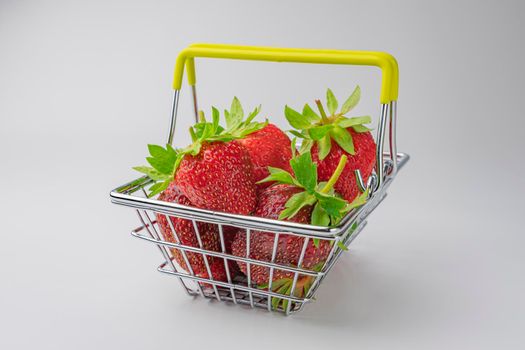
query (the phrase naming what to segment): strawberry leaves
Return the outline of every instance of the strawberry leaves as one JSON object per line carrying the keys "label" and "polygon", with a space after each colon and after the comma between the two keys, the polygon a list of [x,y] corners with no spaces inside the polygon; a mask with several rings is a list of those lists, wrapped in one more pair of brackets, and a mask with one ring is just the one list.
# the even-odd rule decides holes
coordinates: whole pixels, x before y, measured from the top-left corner
{"label": "strawberry leaves", "polygon": [[325,158],[330,153],[331,147],[331,139],[330,135],[326,135],[318,141],[318,155],[321,160]]}
{"label": "strawberry leaves", "polygon": [[165,174],[163,174],[154,169],[154,168],[146,166],[136,166],[138,167],[133,167],[133,169],[142,173],[146,175],[152,179],[153,180],[157,181],[161,181],[165,179],[166,178]]}
{"label": "strawberry leaves", "polygon": [[371,116],[365,116],[348,118],[344,116],[358,104],[361,94],[360,87],[358,85],[350,96],[345,101],[337,113],[339,103],[332,90],[327,89],[326,96],[326,103],[329,115],[326,114],[325,109],[320,100],[316,100],[316,104],[319,111],[319,115],[306,103],[301,113],[288,106],[285,107],[285,116],[291,126],[301,131],[289,130],[292,134],[303,139],[304,150],[309,150],[314,143],[317,143],[319,150],[319,157],[322,161],[330,152],[331,148],[331,140],[333,140],[349,154],[355,155],[355,150],[351,134],[347,129],[352,128],[355,132],[362,133],[372,130],[362,124],[371,124]]}
{"label": "strawberry leaves", "polygon": [[[314,282],[314,278],[311,276],[307,277],[303,275],[300,275],[301,282],[297,281],[294,289],[292,292],[293,279],[287,277],[272,281],[271,290],[276,293],[285,296],[303,297],[307,295]],[[281,306],[283,311],[287,310],[290,300],[283,298],[273,297],[272,295],[271,300],[272,309],[277,309]],[[321,261],[309,269],[313,271],[320,272],[325,265],[325,261]],[[267,290],[270,286],[267,284],[261,284],[257,288]]]}
{"label": "strawberry leaves", "polygon": [[297,182],[311,194],[314,192],[317,184],[317,165],[312,161],[311,154],[307,152],[291,159],[290,164],[295,175]]}
{"label": "strawberry leaves", "polygon": [[302,115],[309,121],[313,123],[313,122],[317,122],[321,120],[321,117],[315,113],[313,109],[307,104],[305,104],[305,106],[303,108]]}
{"label": "strawberry leaves", "polygon": [[331,115],[335,114],[338,106],[338,102],[332,91],[329,89],[327,89],[327,90],[326,96],[328,109]]}
{"label": "strawberry leaves", "polygon": [[149,199],[150,198],[158,194],[167,189],[171,181],[171,177],[170,179],[160,182],[153,184],[149,189],[150,193],[148,195]]}
{"label": "strawberry leaves", "polygon": [[342,119],[342,120],[338,122],[338,126],[342,127],[343,128],[354,127],[363,124],[367,124],[371,123],[371,117],[369,116],[363,116],[361,117],[355,117],[348,119]]}
{"label": "strawberry leaves", "polygon": [[164,148],[160,146],[151,144],[147,147],[152,157],[147,157],[147,160],[150,165],[159,172],[164,174],[172,172],[176,159],[178,155],[176,150],[171,147],[173,146],[168,145]]}
{"label": "strawberry leaves", "polygon": [[[258,182],[261,183],[269,181],[277,181],[278,183],[289,184],[297,186],[301,186],[293,176],[289,173],[287,171],[269,166],[268,168],[270,175],[270,176]],[[271,177],[272,180],[267,179]]]}
{"label": "strawberry leaves", "polygon": [[333,127],[332,125],[320,125],[322,126],[317,126],[309,128],[308,130],[308,134],[312,140],[317,141],[321,140],[324,137],[328,134]]}
{"label": "strawberry leaves", "polygon": [[244,115],[244,112],[241,104],[237,97],[234,97],[230,109],[230,111],[226,110],[224,111],[226,123],[227,127],[230,128],[236,127],[239,123],[240,124]]}
{"label": "strawberry leaves", "polygon": [[347,161],[347,157],[343,155],[337,167],[328,182],[324,182],[318,183],[317,170],[317,165],[312,161],[311,152],[306,152],[295,156],[290,160],[290,164],[293,171],[293,175],[284,170],[270,167],[268,167],[270,174],[267,178],[263,179],[258,183],[269,182],[269,181],[292,185],[305,190],[295,194],[289,198],[285,205],[285,209],[279,215],[280,220],[292,218],[303,208],[307,206],[313,206],[311,218],[311,224],[326,227],[335,225],[352,209],[365,203],[367,196],[360,196],[354,202],[349,203],[335,194],[333,187],[341,174]]}
{"label": "strawberry leaves", "polygon": [[354,155],[355,151],[352,137],[350,133],[345,129],[337,125],[334,125],[332,129],[330,130],[330,134],[336,143],[348,153]]}
{"label": "strawberry leaves", "polygon": [[291,126],[297,129],[308,129],[311,125],[311,123],[300,113],[294,110],[288,106],[286,104],[285,109],[285,111],[284,111],[286,119],[287,119]]}
{"label": "strawberry leaves", "polygon": [[261,106],[257,107],[244,119],[244,111],[240,102],[237,97],[234,97],[229,111],[225,110],[224,112],[226,124],[226,128],[220,125],[220,113],[217,108],[212,107],[212,121],[207,121],[203,111],[199,111],[199,122],[190,127],[189,132],[192,140],[192,144],[182,149],[174,149],[171,145],[167,144],[165,148],[157,145],[148,145],[148,149],[150,154],[146,159],[150,166],[141,166],[132,168],[146,175],[155,182],[150,188],[150,192],[147,196],[152,197],[166,189],[173,179],[179,165],[185,155],[190,155],[194,156],[199,154],[203,143],[208,142],[227,142],[236,139],[242,138],[265,127],[269,122],[254,122],[253,120],[260,112]]}
{"label": "strawberry leaves", "polygon": [[285,205],[285,209],[280,213],[279,218],[281,220],[295,216],[302,208],[308,205],[312,205],[316,202],[316,198],[307,192],[300,192],[295,194],[289,199]]}
{"label": "strawberry leaves", "polygon": [[352,109],[359,103],[361,94],[361,90],[359,86],[356,86],[355,90],[352,93],[348,98],[343,104],[341,110],[341,114],[345,114],[347,113]]}
{"label": "strawberry leaves", "polygon": [[226,122],[226,129],[223,133],[230,135],[235,139],[238,138],[242,138],[252,133],[265,127],[268,123],[267,121],[263,123],[251,121],[259,114],[261,107],[260,105],[257,107],[244,119],[244,111],[240,102],[237,97],[234,97],[229,111],[224,109],[224,113]]}
{"label": "strawberry leaves", "polygon": [[326,227],[330,225],[330,219],[326,212],[322,209],[318,202],[314,207],[312,213],[311,220],[311,224],[313,225]]}
{"label": "strawberry leaves", "polygon": [[166,189],[172,180],[174,170],[180,161],[179,154],[179,150],[174,149],[171,145],[167,144],[166,148],[156,145],[148,145],[148,149],[151,156],[146,158],[151,167],[145,166],[139,166],[132,168],[146,175],[156,182],[150,187],[148,197],[152,197]]}

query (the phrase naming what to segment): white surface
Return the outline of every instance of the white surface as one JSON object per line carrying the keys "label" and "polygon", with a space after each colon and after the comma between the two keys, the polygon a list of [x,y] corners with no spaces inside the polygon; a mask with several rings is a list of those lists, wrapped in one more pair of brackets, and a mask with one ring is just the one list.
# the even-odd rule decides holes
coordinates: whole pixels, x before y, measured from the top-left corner
{"label": "white surface", "polygon": [[[0,135],[3,234],[0,246],[0,348],[72,349],[226,347],[233,349],[294,348],[482,349],[523,349],[524,312],[523,195],[523,92],[523,1],[482,2],[360,1],[161,2],[107,1],[1,1],[0,6]],[[320,288],[317,301],[296,316],[288,318],[186,297],[175,279],[161,275],[154,270],[161,260],[156,248],[130,237],[128,231],[137,224],[133,211],[109,204],[108,190],[136,176],[129,167],[143,162],[147,143],[162,143],[167,133],[172,68],[178,51],[195,41],[284,46],[385,50],[395,55],[400,63],[399,150],[411,153],[412,159],[391,188],[390,195],[371,216],[368,225]],[[378,70],[358,68],[198,61],[200,107],[226,106],[234,93],[248,106],[263,102],[263,110],[283,127],[282,106],[286,103],[296,106],[323,94],[328,85],[340,96],[349,93],[358,82],[365,92],[357,114],[372,113],[377,119]],[[186,89],[181,104],[181,115],[190,115],[191,103]]]}

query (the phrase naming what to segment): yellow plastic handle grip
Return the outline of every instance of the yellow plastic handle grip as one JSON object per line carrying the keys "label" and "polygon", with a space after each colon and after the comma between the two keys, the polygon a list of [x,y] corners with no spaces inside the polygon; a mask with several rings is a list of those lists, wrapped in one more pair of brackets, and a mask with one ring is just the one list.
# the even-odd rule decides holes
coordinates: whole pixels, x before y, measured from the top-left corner
{"label": "yellow plastic handle grip", "polygon": [[173,86],[177,90],[181,88],[185,64],[187,66],[188,78],[190,85],[195,85],[194,57],[249,60],[285,62],[328,64],[340,64],[355,65],[378,66],[382,71],[382,83],[380,101],[385,104],[398,99],[398,65],[394,57],[387,53],[382,52],[341,50],[281,48],[212,44],[194,44],[184,49],[179,55],[176,62]]}

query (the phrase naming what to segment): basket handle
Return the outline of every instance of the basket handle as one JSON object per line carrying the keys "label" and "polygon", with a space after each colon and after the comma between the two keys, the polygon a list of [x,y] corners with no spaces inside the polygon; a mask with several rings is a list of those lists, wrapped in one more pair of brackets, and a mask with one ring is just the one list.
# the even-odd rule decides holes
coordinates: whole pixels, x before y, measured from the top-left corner
{"label": "basket handle", "polygon": [[198,57],[209,58],[232,59],[284,62],[328,64],[339,64],[354,65],[377,66],[382,70],[382,81],[380,101],[384,104],[397,100],[398,94],[398,78],[399,74],[397,62],[393,56],[387,53],[370,51],[330,50],[262,47],[218,44],[194,44],[181,51],[176,62],[173,84],[173,88],[177,90],[181,89],[184,69],[187,65],[188,79],[190,85],[195,85],[196,79],[195,73],[194,58]]}

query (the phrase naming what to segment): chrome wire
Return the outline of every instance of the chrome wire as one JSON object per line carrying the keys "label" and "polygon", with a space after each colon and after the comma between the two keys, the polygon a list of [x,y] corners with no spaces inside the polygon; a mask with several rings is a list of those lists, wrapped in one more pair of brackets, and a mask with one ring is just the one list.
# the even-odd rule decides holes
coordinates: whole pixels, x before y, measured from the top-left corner
{"label": "chrome wire", "polygon": [[390,104],[390,114],[389,135],[390,155],[390,159],[392,163],[392,170],[389,176],[395,176],[398,167],[397,160],[397,129],[396,131],[397,125],[397,101],[392,101]]}
{"label": "chrome wire", "polygon": [[[276,297],[282,299],[284,299],[296,302],[308,302],[312,299],[308,298],[298,298],[293,296],[285,295],[279,293],[262,290],[240,284],[234,284],[230,286],[237,290],[244,291],[250,293],[262,294],[266,296]],[[171,270],[165,268],[165,262],[156,269],[160,272],[170,274],[184,279],[188,279],[201,282],[202,283],[207,283],[215,285],[221,287],[226,290],[231,287],[225,282],[214,280],[213,281],[202,277],[194,276],[187,274]],[[238,303],[241,303],[242,298],[237,298]],[[266,302],[263,307],[266,308]],[[216,297],[210,296],[214,299]]]}
{"label": "chrome wire", "polygon": [[[285,266],[275,263],[280,233],[275,233],[272,249],[272,261],[261,261],[249,258],[251,231],[247,229],[247,246],[246,257],[235,256],[226,253],[224,242],[224,225],[240,227],[230,221],[220,221],[221,251],[216,252],[204,249],[202,245],[202,238],[197,226],[201,221],[193,217],[192,222],[200,243],[198,247],[183,246],[175,233],[175,243],[162,240],[156,227],[158,223],[152,220],[146,210],[139,207],[138,213],[142,226],[132,231],[133,236],[152,242],[158,246],[166,262],[159,267],[159,271],[176,276],[189,295],[203,295],[204,297],[250,305],[250,307],[263,307],[270,310],[290,314],[301,310],[307,302],[311,300],[327,274],[341,255],[343,250],[338,248],[336,241],[340,240],[347,246],[357,235],[366,223],[365,219],[370,213],[386,196],[386,190],[392,182],[393,177],[387,177],[380,190],[373,195],[366,204],[353,213],[351,218],[339,228],[341,230],[346,227],[346,231],[324,240],[332,241],[333,246],[321,271],[317,272],[301,268],[302,262],[296,267]],[[197,277],[190,269],[189,259],[185,260],[188,267],[188,273],[178,271],[168,252],[168,248],[176,248],[188,258],[187,252],[199,254],[203,256],[207,269],[210,278]],[[272,282],[276,269],[293,272],[295,283],[288,296],[271,291]],[[252,288],[252,264],[268,267],[270,271],[269,288],[265,290]],[[225,282],[214,280],[208,261],[208,256],[215,256],[225,261],[225,267],[230,278]],[[242,285],[232,279],[228,264],[229,260],[247,264],[247,284]],[[314,280],[307,293],[301,298],[294,297],[294,290],[300,275],[312,276]],[[285,309],[279,308],[272,310],[271,301],[272,296],[290,301]],[[199,287],[204,283],[211,285],[208,293],[200,288],[196,291],[189,288],[184,280],[191,280]],[[178,213],[170,215],[163,211],[159,211],[154,207],[148,207],[148,211],[152,211],[161,214],[167,215],[171,230],[175,232],[170,216],[181,217]],[[317,237],[317,235],[297,234],[286,231],[284,227],[279,231],[305,238],[303,248],[307,246],[308,239]],[[398,154],[399,169],[408,161],[408,155]],[[350,228],[358,221],[358,227],[349,233]],[[127,186],[128,197],[132,192],[128,184]],[[304,260],[303,249],[299,260]],[[140,234],[141,229],[145,231],[147,235]],[[140,190],[145,193],[143,187],[139,186]],[[259,223],[260,227],[265,227],[263,223]],[[189,207],[188,211],[196,209]],[[169,271],[164,267],[169,265]],[[256,220],[261,219],[259,218],[250,218]],[[144,211],[144,217],[140,214]]]}
{"label": "chrome wire", "polygon": [[[183,257],[185,263],[188,269],[188,271],[191,275],[195,275],[195,274],[185,251],[179,249]],[[174,227],[169,216],[166,216],[169,226],[172,231],[175,240],[177,244],[181,244],[179,239],[178,237],[178,233],[176,232]],[[204,296],[204,293],[200,284],[196,284],[200,295]]]}
{"label": "chrome wire", "polygon": [[168,136],[167,143],[171,145],[172,145],[175,131],[176,127],[177,113],[179,98],[180,90],[174,90],[173,97],[172,107],[171,112],[170,126]]}
{"label": "chrome wire", "polygon": [[143,227],[142,226],[130,232],[133,236],[147,241],[165,246],[177,248],[178,249],[196,253],[205,254],[211,256],[230,259],[243,263],[247,263],[260,265],[268,267],[273,267],[274,269],[283,270],[291,272],[298,272],[298,273],[310,276],[317,276],[321,272],[314,272],[309,270],[301,269],[285,265],[278,264],[260,260],[227,254],[220,252],[212,251],[199,248],[160,240],[156,240],[146,236],[139,234]]}
{"label": "chrome wire", "polygon": [[[250,259],[250,229],[246,229],[246,258]],[[247,283],[248,287],[251,287],[251,270],[250,263],[246,261],[247,275]],[[249,295],[250,305],[253,309],[254,305],[253,300],[253,295],[251,291],[249,291]]]}
{"label": "chrome wire", "polygon": [[[277,232],[285,232],[300,236],[313,238],[328,239],[334,239],[348,230],[362,211],[367,210],[369,204],[376,195],[371,196],[368,203],[357,209],[351,211],[342,219],[338,226],[332,228],[296,223],[243,215],[234,214],[216,211],[212,211],[149,198],[145,198],[135,195],[135,191],[143,189],[143,188],[151,182],[138,181],[143,179],[142,177],[118,187],[110,192],[111,203],[127,206],[137,209],[142,209],[190,220],[195,219],[199,221],[216,224],[223,224],[233,226],[244,229],[248,228],[260,231]],[[402,153],[398,153],[398,171],[406,164],[409,159],[409,155]],[[394,178],[389,178],[378,192],[383,193]],[[142,185],[133,185],[138,182]]]}
{"label": "chrome wire", "polygon": [[337,241],[335,241],[332,246],[328,256],[327,257],[320,271],[323,271],[323,274],[320,274],[316,276],[309,289],[305,296],[305,298],[309,297],[309,296],[314,294],[318,284],[319,284],[322,279],[325,270],[329,264],[330,261],[335,251],[340,248],[338,248]]}
{"label": "chrome wire", "polygon": [[[306,299],[310,299],[315,293],[317,289],[327,274],[335,264],[339,257],[344,251],[338,247],[334,247],[336,248],[332,250],[331,254],[334,253],[330,258],[325,261],[325,264],[322,269],[324,273],[316,278],[312,284],[308,292],[305,296]],[[341,242],[347,247],[358,235],[366,225],[366,221],[363,221],[346,239]]]}
{"label": "chrome wire", "polygon": [[[147,231],[152,237],[161,240],[157,233],[152,222],[151,221],[146,211],[142,211],[146,219],[147,217],[148,225],[144,220],[139,210],[136,210],[137,213],[141,222],[143,223]],[[157,245],[162,255],[165,260],[175,272],[177,270],[170,257],[170,256],[165,247],[161,245]],[[188,294],[190,294],[188,288],[184,282],[180,277],[179,280],[181,284]],[[151,227],[151,231],[149,228],[147,227]]]}
{"label": "chrome wire", "polygon": [[374,193],[380,188],[383,183],[384,179],[384,162],[383,153],[384,145],[385,131],[387,123],[389,116],[389,112],[390,108],[389,104],[381,104],[381,114],[377,132],[376,145],[377,146],[376,153],[376,183],[372,190]]}
{"label": "chrome wire", "polygon": [[[224,237],[223,229],[223,225],[218,225],[219,229],[219,233],[221,246],[222,253],[226,254],[225,242]],[[223,257],[224,264],[228,282],[231,286],[232,283],[232,280],[229,267],[229,262],[227,258]],[[234,303],[237,304],[237,302],[234,289],[230,286],[230,289],[232,297]]]}
{"label": "chrome wire", "polygon": [[[271,264],[275,263],[275,259],[277,250],[279,237],[279,233],[275,233],[274,236],[274,241],[272,251]],[[272,291],[273,276],[274,270],[273,266],[270,267],[269,275],[268,290]],[[272,307],[271,298],[268,298],[268,301],[267,305],[268,311],[272,311]]]}
{"label": "chrome wire", "polygon": [[[386,191],[393,179],[389,176],[383,184],[379,192],[375,193],[366,204],[354,213],[351,219],[343,225],[348,228],[339,235],[324,240],[333,241],[333,245],[322,269],[318,272],[307,270],[301,268],[309,238],[317,238],[316,234],[309,235],[291,233],[283,228],[279,231],[305,238],[297,267],[285,266],[275,263],[280,233],[275,233],[272,251],[272,261],[261,261],[249,258],[251,239],[251,229],[246,229],[246,236],[247,242],[246,257],[240,257],[225,253],[223,225],[238,226],[230,221],[220,221],[221,252],[210,251],[203,249],[201,236],[197,224],[201,221],[193,217],[192,222],[200,243],[198,248],[182,245],[175,233],[175,243],[162,240],[155,226],[156,224],[143,209],[146,217],[142,218],[141,211],[137,210],[142,226],[131,232],[134,236],[151,242],[157,245],[163,255],[165,262],[159,267],[159,271],[176,276],[189,295],[201,294],[208,298],[250,305],[250,307],[263,307],[270,310],[290,314],[301,310],[307,302],[311,300],[327,274],[341,255],[343,250],[338,248],[337,241],[341,240],[346,246],[352,241],[366,224],[364,220],[386,195]],[[187,273],[179,272],[170,257],[167,248],[176,248],[182,253],[190,252],[203,255],[210,279],[199,277],[190,271]],[[229,268],[228,264],[229,260],[247,264],[247,285],[232,280],[231,271],[227,270],[228,282],[214,280],[208,262],[207,256],[215,256],[225,260],[225,268]],[[294,273],[294,280],[291,291],[288,296],[271,291],[271,283],[276,269],[280,269]],[[265,290],[252,287],[251,264],[269,267],[270,271],[269,288]],[[314,280],[307,293],[301,298],[295,297],[293,293],[300,275],[312,276]],[[212,285],[211,294],[199,288],[198,293],[188,288],[184,280],[191,280],[199,286],[203,283]],[[272,296],[289,301],[287,309],[279,308],[272,310],[271,305]],[[400,169],[408,159],[408,155],[400,154],[398,157]],[[353,232],[347,233],[356,221],[360,223]],[[175,232],[172,222],[168,214],[168,221],[173,232]],[[161,214],[167,214],[154,208],[148,209]],[[148,232],[148,236],[140,234],[141,229]],[[190,267],[188,258],[185,263]],[[173,216],[180,217],[177,212]],[[169,271],[164,267],[169,265]],[[263,223],[259,223],[263,227],[265,227]],[[143,191],[143,187],[139,187]]]}
{"label": "chrome wire", "polygon": [[198,123],[199,121],[198,109],[197,96],[196,86],[194,85],[191,86],[192,93],[192,97],[194,110],[194,114],[195,122]]}
{"label": "chrome wire", "polygon": [[[197,223],[195,220],[192,220],[193,225],[195,233],[197,238],[198,244],[200,249],[204,249]],[[210,280],[213,281],[214,279],[209,264],[206,253],[201,253]],[[216,286],[212,285],[213,288],[216,296],[217,300],[221,300]]]}
{"label": "chrome wire", "polygon": [[[309,238],[305,238],[304,241],[301,251],[299,259],[297,265],[298,268],[301,268],[306,250],[309,240]],[[293,296],[299,275],[297,271],[294,274],[294,278],[292,284],[290,292],[290,296]],[[289,302],[285,311],[285,312],[288,316],[290,314],[291,302]]]}

